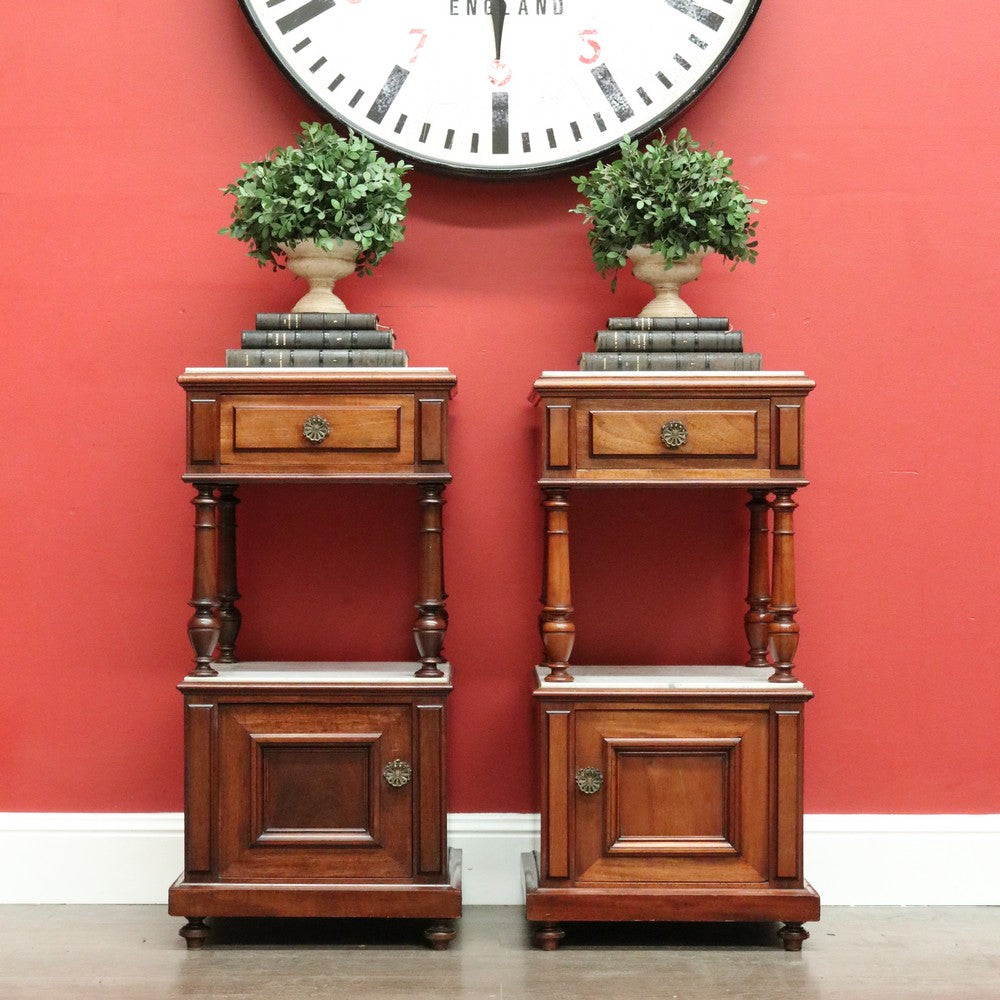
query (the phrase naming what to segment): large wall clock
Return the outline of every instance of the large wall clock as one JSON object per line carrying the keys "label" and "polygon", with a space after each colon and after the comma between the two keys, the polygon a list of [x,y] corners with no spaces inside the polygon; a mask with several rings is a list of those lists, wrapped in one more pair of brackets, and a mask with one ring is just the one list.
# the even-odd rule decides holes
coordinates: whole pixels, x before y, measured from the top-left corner
{"label": "large wall clock", "polygon": [[589,161],[615,146],[624,135],[642,136],[681,113],[714,79],[744,36],[762,0],[392,0],[239,0],[256,31],[287,76],[329,115],[390,151],[445,170],[490,176],[552,172]]}

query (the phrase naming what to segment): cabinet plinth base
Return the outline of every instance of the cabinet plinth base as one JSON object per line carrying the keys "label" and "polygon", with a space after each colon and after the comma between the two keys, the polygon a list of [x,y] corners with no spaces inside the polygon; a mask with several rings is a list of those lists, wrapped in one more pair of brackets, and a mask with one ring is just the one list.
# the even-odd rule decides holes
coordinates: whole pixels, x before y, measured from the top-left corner
{"label": "cabinet plinth base", "polygon": [[[718,886],[635,886],[623,885],[546,887],[539,885],[539,858],[534,852],[521,854],[526,893],[526,916],[529,922],[539,925],[534,936],[536,945],[544,950],[555,950],[564,935],[558,925],[567,922],[649,922],[653,921],[702,922],[744,921],[749,922],[779,922],[800,927],[803,922],[819,920],[821,899],[811,885],[805,882],[802,888],[777,888],[769,885],[736,887]],[[787,950],[798,950],[807,934],[803,929],[801,934],[780,935]]]}
{"label": "cabinet plinth base", "polygon": [[[451,922],[461,916],[461,850],[449,849],[449,882],[425,884],[397,883],[247,883],[189,882],[180,876],[169,890],[168,911],[171,915],[188,917],[188,923],[180,932],[190,947],[200,947],[209,929],[203,923],[205,917],[280,917],[425,919],[431,922],[424,935],[430,948],[444,950],[456,934]],[[186,933],[193,925],[199,932],[196,936]]]}

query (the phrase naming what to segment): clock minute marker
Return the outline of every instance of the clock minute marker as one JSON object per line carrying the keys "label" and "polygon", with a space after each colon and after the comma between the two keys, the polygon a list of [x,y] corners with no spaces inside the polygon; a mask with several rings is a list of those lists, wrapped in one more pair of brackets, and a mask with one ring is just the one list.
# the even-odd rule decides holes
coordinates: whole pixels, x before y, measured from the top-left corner
{"label": "clock minute marker", "polygon": [[283,35],[299,27],[320,14],[332,8],[335,4],[335,0],[309,0],[304,5],[278,19],[276,24]]}
{"label": "clock minute marker", "polygon": [[714,31],[718,31],[725,20],[724,16],[709,10],[690,0],[666,0],[667,5],[685,15],[693,18],[703,25]]}
{"label": "clock minute marker", "polygon": [[409,71],[399,65],[395,65],[380,90],[367,113],[367,118],[378,124],[382,123],[389,109],[409,75]]}
{"label": "clock minute marker", "polygon": [[591,72],[595,80],[611,106],[620,122],[624,122],[633,116],[634,112],[623,92],[605,64],[601,64],[592,68]]}
{"label": "clock minute marker", "polygon": [[509,150],[509,94],[502,92],[495,92],[491,95],[492,105],[492,153],[497,154],[507,154]]}

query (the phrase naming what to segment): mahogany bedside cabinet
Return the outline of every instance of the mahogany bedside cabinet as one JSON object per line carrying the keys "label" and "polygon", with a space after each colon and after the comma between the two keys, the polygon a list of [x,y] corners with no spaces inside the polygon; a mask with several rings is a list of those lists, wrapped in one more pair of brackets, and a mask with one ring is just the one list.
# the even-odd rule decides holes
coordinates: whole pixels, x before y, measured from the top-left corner
{"label": "mahogany bedside cabinet", "polygon": [[[542,786],[541,852],[523,855],[527,913],[537,946],[554,950],[564,935],[563,923],[578,921],[782,921],[780,936],[787,950],[799,950],[807,934],[802,922],[819,919],[819,897],[803,877],[802,850],[803,707],[812,695],[792,673],[797,640],[793,545],[794,494],[803,485],[804,401],[815,384],[800,373],[566,373],[543,373],[532,394],[540,416],[545,547],[540,625],[545,661],[537,670],[536,703]],[[589,487],[629,488],[639,486],[740,489],[749,491],[749,587],[745,627],[749,648],[746,665],[614,667],[570,665],[575,630],[569,564],[569,499],[573,490]]]}
{"label": "mahogany bedside cabinet", "polygon": [[[169,913],[188,919],[180,932],[190,947],[200,947],[209,931],[206,916],[376,917],[426,919],[425,939],[436,949],[448,948],[461,907],[460,854],[446,846],[445,711],[452,670],[442,655],[447,619],[443,573],[442,494],[449,480],[447,406],[457,380],[445,369],[395,369],[190,369],[179,378],[187,399],[187,467],[183,478],[195,487],[194,581],[189,635],[195,655],[193,669],[181,684],[185,717],[185,869],[169,891]],[[236,572],[236,492],[242,483],[386,483],[415,489],[415,526],[420,532],[415,638],[419,663],[241,662],[235,653],[240,621]]]}

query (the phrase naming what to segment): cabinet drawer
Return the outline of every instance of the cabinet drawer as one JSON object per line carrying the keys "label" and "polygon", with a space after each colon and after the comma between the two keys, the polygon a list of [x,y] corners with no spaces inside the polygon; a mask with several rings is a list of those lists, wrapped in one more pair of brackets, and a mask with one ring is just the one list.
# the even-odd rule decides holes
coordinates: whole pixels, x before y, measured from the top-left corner
{"label": "cabinet drawer", "polygon": [[615,373],[565,372],[543,374],[534,385],[533,401],[542,409],[542,474],[539,482],[544,486],[566,484],[624,485],[629,483],[758,486],[768,480],[803,485],[804,399],[815,383],[798,373]]}
{"label": "cabinet drawer", "polygon": [[766,468],[769,464],[769,405],[767,400],[677,400],[630,400],[622,406],[607,401],[584,402],[578,407],[577,460],[579,468],[643,468],[662,466],[668,468],[711,468],[715,467]]}
{"label": "cabinet drawer", "polygon": [[414,404],[412,396],[398,395],[372,396],[326,396],[277,397],[271,396],[244,396],[223,398],[220,402],[220,457],[222,466],[320,467],[330,469],[356,469],[408,466],[414,463]]}
{"label": "cabinet drawer", "polygon": [[668,458],[684,456],[741,457],[756,457],[758,452],[757,430],[759,410],[755,409],[710,410],[666,409],[631,409],[627,410],[590,410],[591,454],[596,457],[641,457],[655,455]]}

